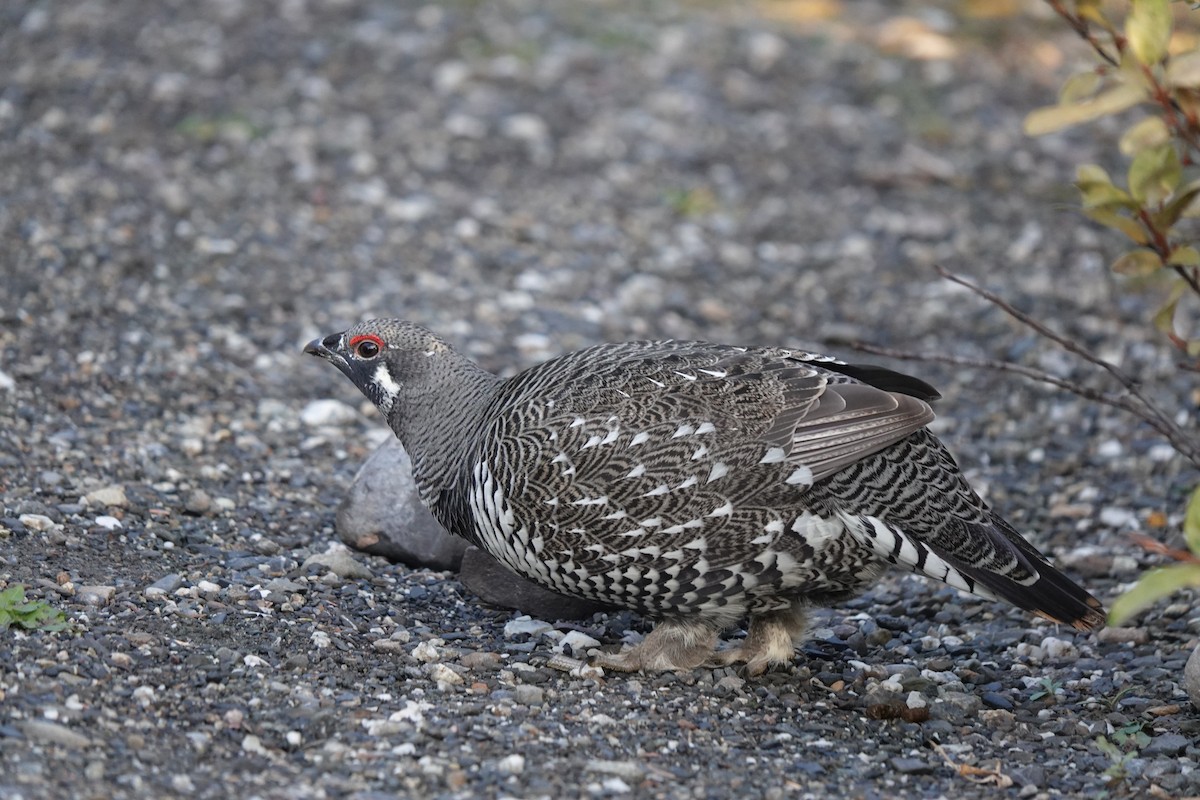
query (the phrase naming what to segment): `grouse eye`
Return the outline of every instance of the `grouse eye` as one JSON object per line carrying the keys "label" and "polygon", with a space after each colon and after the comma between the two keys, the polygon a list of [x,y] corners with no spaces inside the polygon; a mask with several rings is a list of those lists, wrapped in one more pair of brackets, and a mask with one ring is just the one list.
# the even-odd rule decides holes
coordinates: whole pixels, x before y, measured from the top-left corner
{"label": "grouse eye", "polygon": [[349,344],[355,354],[360,358],[367,360],[372,359],[379,355],[383,347],[382,341],[377,337],[373,335],[364,335],[353,338]]}

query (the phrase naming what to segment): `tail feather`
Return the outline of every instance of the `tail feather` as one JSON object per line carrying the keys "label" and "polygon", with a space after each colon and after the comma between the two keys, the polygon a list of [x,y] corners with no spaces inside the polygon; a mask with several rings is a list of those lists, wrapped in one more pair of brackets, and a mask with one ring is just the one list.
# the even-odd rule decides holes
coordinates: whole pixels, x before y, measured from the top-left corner
{"label": "tail feather", "polygon": [[992,542],[996,550],[1015,559],[1017,564],[1006,558],[1009,568],[1002,572],[989,567],[999,562],[990,558],[987,563],[970,563],[962,557],[916,537],[873,516],[860,517],[866,524],[861,529],[877,554],[890,562],[983,597],[1004,599],[1018,607],[1082,631],[1097,629],[1105,623],[1105,611],[1097,599],[1053,566],[998,515],[991,514],[992,525],[963,522],[965,538],[983,537]]}

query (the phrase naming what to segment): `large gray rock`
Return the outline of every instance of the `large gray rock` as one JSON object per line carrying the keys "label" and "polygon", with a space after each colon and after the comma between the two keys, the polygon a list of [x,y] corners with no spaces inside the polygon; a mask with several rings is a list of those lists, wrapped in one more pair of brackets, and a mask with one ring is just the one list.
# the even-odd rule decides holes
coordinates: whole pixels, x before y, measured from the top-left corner
{"label": "large gray rock", "polygon": [[1183,680],[1183,685],[1193,705],[1200,711],[1200,646],[1196,647],[1185,666]]}
{"label": "large gray rock", "polygon": [[337,513],[336,524],[338,535],[348,546],[415,567],[426,567],[442,570],[459,568],[467,542],[448,533],[422,504],[412,474],[411,460],[397,439],[390,438],[375,450],[360,469]]}
{"label": "large gray rock", "polygon": [[516,609],[533,617],[546,620],[585,619],[598,612],[611,610],[615,607],[595,601],[567,596],[554,592],[515,574],[489,554],[471,545],[464,554],[461,567],[460,581],[487,604]]}

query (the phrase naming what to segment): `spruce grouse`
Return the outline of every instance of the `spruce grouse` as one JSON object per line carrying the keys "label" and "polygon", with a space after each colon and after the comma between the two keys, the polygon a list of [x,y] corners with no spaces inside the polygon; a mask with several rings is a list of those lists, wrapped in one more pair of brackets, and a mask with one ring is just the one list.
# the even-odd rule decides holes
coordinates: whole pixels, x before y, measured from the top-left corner
{"label": "spruce grouse", "polygon": [[[996,598],[1084,631],[1103,624],[1101,603],[1061,573],[971,489],[944,446],[924,427],[934,418],[928,402],[940,397],[930,385],[900,373],[793,350],[680,341],[654,341],[599,345],[552,359],[506,380],[486,372],[424,328],[399,320],[372,320],[308,344],[305,351],[334,363],[378,407],[410,455],[422,499],[448,530],[480,546],[514,571],[551,589],[633,609],[659,621],[643,642],[618,654],[597,656],[599,665],[622,670],[661,670],[743,662],[751,675],[791,658],[809,605],[833,603],[863,592],[892,564],[986,598]],[[749,616],[749,630],[743,646],[716,651],[719,631]]]}

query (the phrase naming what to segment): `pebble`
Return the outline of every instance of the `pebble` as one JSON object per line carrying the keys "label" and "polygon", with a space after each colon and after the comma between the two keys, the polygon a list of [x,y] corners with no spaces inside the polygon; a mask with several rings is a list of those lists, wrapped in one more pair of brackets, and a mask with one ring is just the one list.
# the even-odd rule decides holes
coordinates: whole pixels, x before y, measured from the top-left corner
{"label": "pebble", "polygon": [[124,527],[121,521],[115,517],[107,515],[96,516],[94,520],[94,524],[107,530],[114,530]]}
{"label": "pebble", "polygon": [[932,773],[934,769],[934,765],[924,760],[910,757],[893,757],[890,762],[894,770],[900,774],[919,775]]}
{"label": "pebble", "polygon": [[1011,712],[1014,708],[1013,702],[1003,695],[992,691],[988,691],[979,696],[983,704],[993,709],[998,709]]}
{"label": "pebble", "polygon": [[85,494],[84,499],[89,505],[125,508],[129,506],[125,488],[120,485],[110,485]]}
{"label": "pebble", "polygon": [[90,747],[93,743],[90,738],[63,725],[45,720],[26,720],[19,724],[23,734],[31,739],[75,749]]}
{"label": "pebble", "polygon": [[1150,640],[1146,628],[1134,627],[1118,627],[1110,626],[1102,629],[1095,634],[1100,642],[1112,644],[1125,644],[1144,645]]}
{"label": "pebble", "polygon": [[513,690],[513,697],[515,701],[523,705],[532,706],[539,706],[543,704],[545,692],[541,687],[524,684],[516,686]]}
{"label": "pebble", "polygon": [[23,514],[18,517],[21,524],[32,531],[38,532],[42,532],[54,529],[56,525],[50,517],[39,514]]}
{"label": "pebble", "polygon": [[525,769],[526,761],[525,756],[518,754],[511,754],[499,760],[496,766],[499,771],[506,774],[515,775],[519,775],[523,773]]}
{"label": "pebble", "polygon": [[1171,757],[1179,757],[1190,746],[1191,742],[1189,738],[1176,733],[1166,733],[1154,737],[1141,751],[1142,757],[1156,757],[1160,756]]}
{"label": "pebble", "polygon": [[173,593],[182,586],[183,579],[181,575],[177,573],[171,573],[161,578],[145,588],[144,593],[147,596],[161,595]]}
{"label": "pebble", "polygon": [[314,565],[325,567],[343,579],[369,579],[373,577],[372,571],[354,558],[350,551],[343,545],[339,543],[332,543],[325,552],[311,555],[303,562],[302,568],[306,569]]}
{"label": "pebble", "polygon": [[107,605],[112,599],[115,594],[116,587],[109,585],[81,585],[76,588],[76,597],[86,605],[99,606]]}
{"label": "pebble", "polygon": [[312,428],[346,426],[362,420],[362,415],[355,408],[340,400],[326,399],[310,401],[302,410],[300,414],[301,422],[306,426]]}
{"label": "pebble", "polygon": [[540,620],[533,619],[526,615],[522,615],[506,623],[504,627],[504,637],[511,638],[522,635],[535,635],[555,630],[550,623]]}

